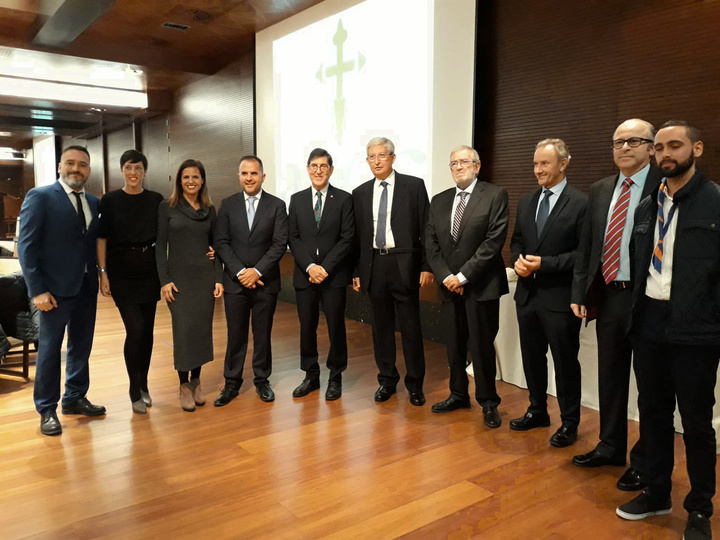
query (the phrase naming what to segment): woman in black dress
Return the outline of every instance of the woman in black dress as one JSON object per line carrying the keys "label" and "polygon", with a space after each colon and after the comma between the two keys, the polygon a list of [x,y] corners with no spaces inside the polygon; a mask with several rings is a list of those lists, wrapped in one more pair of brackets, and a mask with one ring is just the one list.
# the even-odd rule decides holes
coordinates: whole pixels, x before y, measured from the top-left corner
{"label": "woman in black dress", "polygon": [[129,391],[133,412],[144,415],[153,403],[148,389],[148,374],[153,345],[154,322],[160,287],[155,260],[155,248],[158,208],[163,198],[161,194],[143,188],[143,182],[147,169],[147,158],[137,150],[128,150],[120,157],[120,165],[124,180],[123,188],[103,195],[101,202],[101,231],[97,243],[97,252],[100,275],[100,291],[105,296],[112,296],[118,308],[126,330],[124,349],[125,362],[129,378]]}
{"label": "woman in black dress", "polygon": [[216,298],[222,297],[224,289],[222,283],[222,265],[218,259],[210,260],[208,250],[213,242],[213,231],[217,215],[208,194],[205,171],[201,162],[196,160],[186,160],[179,167],[173,192],[170,198],[159,206],[156,258],[162,296],[168,303],[172,320],[174,364],[179,376],[180,384],[179,392],[181,407],[188,412],[205,403],[200,384],[201,365],[213,360],[212,322]]}

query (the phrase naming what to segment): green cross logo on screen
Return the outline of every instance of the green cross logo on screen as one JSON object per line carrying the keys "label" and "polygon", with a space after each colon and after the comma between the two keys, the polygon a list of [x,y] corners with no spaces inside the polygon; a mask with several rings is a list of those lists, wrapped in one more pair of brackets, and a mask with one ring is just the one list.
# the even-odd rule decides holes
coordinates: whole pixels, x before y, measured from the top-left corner
{"label": "green cross logo on screen", "polygon": [[[336,32],[333,38],[333,42],[336,47],[336,64],[326,68],[322,64],[316,75],[317,79],[322,83],[326,77],[336,77],[336,97],[334,101],[336,136],[338,143],[342,143],[342,137],[345,121],[345,99],[343,95],[343,76],[344,74],[355,70],[356,60],[344,60],[343,48],[348,35],[342,24],[342,19],[339,19]],[[357,71],[361,70],[365,63],[365,58],[359,51],[357,54]]]}

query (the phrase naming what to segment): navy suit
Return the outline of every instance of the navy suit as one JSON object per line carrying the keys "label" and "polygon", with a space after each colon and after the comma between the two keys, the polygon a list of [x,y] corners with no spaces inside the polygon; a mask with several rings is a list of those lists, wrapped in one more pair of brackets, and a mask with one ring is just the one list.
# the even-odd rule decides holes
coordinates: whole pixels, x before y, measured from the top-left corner
{"label": "navy suit", "polygon": [[[218,215],[215,236],[215,249],[225,268],[223,279],[225,290],[224,302],[228,329],[228,339],[224,371],[226,384],[238,388],[242,385],[242,375],[248,343],[248,333],[252,312],[254,384],[258,386],[266,382],[272,370],[271,334],[278,293],[281,287],[279,261],[286,252],[288,236],[287,214],[284,201],[264,191],[257,203],[255,216],[251,227],[248,226],[246,205],[243,191],[223,200]],[[243,268],[255,268],[261,275],[262,286],[258,284],[255,289],[247,289],[239,282],[237,275]]]}
{"label": "navy suit", "polygon": [[[330,381],[341,382],[341,374],[347,366],[347,347],[344,315],[347,287],[352,281],[352,266],[351,253],[354,234],[354,223],[352,197],[349,193],[329,185],[323,201],[323,209],[320,222],[316,223],[314,208],[315,188],[309,188],[294,194],[291,198],[289,209],[289,244],[295,260],[293,283],[296,292],[297,306],[301,329],[301,368],[309,379],[319,379],[319,372],[317,342],[317,331],[320,303],[325,314],[330,342],[327,365],[331,372]],[[306,269],[313,263],[322,266],[329,275],[321,284],[311,284]]]}
{"label": "navy suit", "polygon": [[549,346],[553,356],[557,394],[563,426],[577,429],[580,418],[581,390],[581,372],[578,357],[581,320],[574,315],[570,307],[570,298],[574,267],[586,212],[587,196],[567,184],[559,195],[539,237],[536,228],[536,212],[542,189],[535,190],[521,198],[518,204],[515,227],[511,240],[511,265],[521,256],[536,255],[541,257],[541,268],[530,276],[518,278],[515,296],[524,371],[530,395],[530,405],[528,412],[538,415],[547,415],[547,351]]}
{"label": "navy suit", "polygon": [[88,359],[92,348],[97,304],[96,241],[99,229],[99,199],[88,193],[84,194],[92,213],[90,224],[85,232],[81,229],[76,210],[62,186],[58,181],[51,185],[32,189],[27,194],[21,209],[18,254],[30,297],[50,292],[59,305],[50,311],[40,312],[40,329],[34,391],[35,407],[40,414],[55,412],[60,396],[61,348],[66,327],[68,335],[65,391],[62,403],[70,403],[86,396],[89,385]]}

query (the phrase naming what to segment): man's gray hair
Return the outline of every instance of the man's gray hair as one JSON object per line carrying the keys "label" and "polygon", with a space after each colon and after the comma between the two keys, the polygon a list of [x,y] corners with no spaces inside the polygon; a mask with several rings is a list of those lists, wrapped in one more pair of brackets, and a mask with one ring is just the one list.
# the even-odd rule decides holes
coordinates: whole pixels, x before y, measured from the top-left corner
{"label": "man's gray hair", "polygon": [[571,157],[567,146],[564,141],[558,138],[547,138],[538,142],[536,146],[536,150],[544,147],[549,145],[553,146],[560,161],[564,159],[570,161]]}
{"label": "man's gray hair", "polygon": [[456,153],[457,152],[464,150],[469,150],[473,156],[473,160],[477,162],[480,162],[480,158],[478,152],[473,148],[469,146],[465,145],[462,145],[455,148],[451,151],[450,157],[452,160],[452,155]]}
{"label": "man's gray hair", "polygon": [[395,148],[394,144],[390,139],[383,137],[375,137],[368,142],[366,146],[366,152],[371,147],[381,145],[385,147],[386,151],[390,154],[395,154]]}

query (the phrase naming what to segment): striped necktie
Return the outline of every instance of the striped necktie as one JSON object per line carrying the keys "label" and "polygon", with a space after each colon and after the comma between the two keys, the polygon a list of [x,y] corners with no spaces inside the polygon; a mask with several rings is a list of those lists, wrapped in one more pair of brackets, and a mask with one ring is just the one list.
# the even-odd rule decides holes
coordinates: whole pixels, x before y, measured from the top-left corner
{"label": "striped necktie", "polygon": [[456,242],[458,238],[460,226],[462,219],[463,214],[466,206],[466,198],[468,193],[464,191],[457,194],[461,197],[456,209],[453,220],[452,235],[453,241]]}
{"label": "striped necktie", "polygon": [[619,271],[621,242],[627,216],[630,200],[630,189],[633,184],[632,179],[626,178],[623,182],[620,195],[617,200],[611,216],[610,224],[605,238],[602,271],[604,282],[608,284],[615,279]]}
{"label": "striped necktie", "polygon": [[662,265],[664,250],[664,238],[668,231],[676,210],[677,205],[673,203],[666,220],[664,214],[664,203],[666,199],[667,183],[667,178],[661,184],[659,189],[657,198],[658,210],[657,214],[658,220],[658,243],[654,249],[652,259],[652,264],[654,268],[658,273],[662,273]]}

